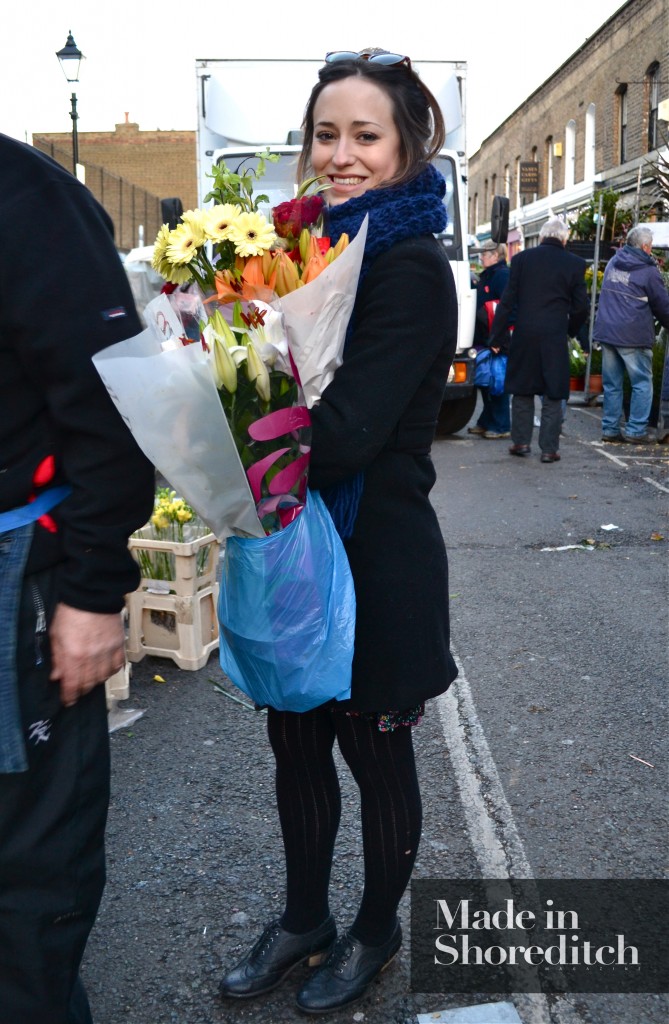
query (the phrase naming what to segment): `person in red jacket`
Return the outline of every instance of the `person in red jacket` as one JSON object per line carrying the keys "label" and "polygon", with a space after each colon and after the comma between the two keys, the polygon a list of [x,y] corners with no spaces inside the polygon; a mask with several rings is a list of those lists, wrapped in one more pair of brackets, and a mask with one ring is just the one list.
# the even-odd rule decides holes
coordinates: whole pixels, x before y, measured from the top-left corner
{"label": "person in red jacket", "polygon": [[0,617],[3,626],[0,648],[0,1024],[89,1024],[92,1018],[78,971],[104,886],[104,835],[109,793],[109,746],[104,681],[124,664],[125,640],[121,616],[125,594],[137,588],[140,572],[128,550],[128,536],[150,518],[154,494],[154,472],[116,410],[91,361],[94,352],[141,332],[128,281],[114,243],[110,219],[84,186],[51,159],[24,144],[0,134],[0,220],[6,241],[0,254]]}

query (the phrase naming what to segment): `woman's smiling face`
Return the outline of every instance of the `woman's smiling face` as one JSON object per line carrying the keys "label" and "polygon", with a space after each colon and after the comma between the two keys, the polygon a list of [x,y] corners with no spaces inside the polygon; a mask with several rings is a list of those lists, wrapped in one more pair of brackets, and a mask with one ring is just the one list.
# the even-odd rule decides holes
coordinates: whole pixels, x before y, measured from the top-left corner
{"label": "woman's smiling face", "polygon": [[327,85],[322,91],[314,106],[314,133],[311,157],[314,174],[325,175],[330,186],[323,194],[329,205],[336,205],[377,187],[393,178],[399,167],[400,137],[394,121],[392,103],[386,92],[374,84],[358,76],[351,76]]}

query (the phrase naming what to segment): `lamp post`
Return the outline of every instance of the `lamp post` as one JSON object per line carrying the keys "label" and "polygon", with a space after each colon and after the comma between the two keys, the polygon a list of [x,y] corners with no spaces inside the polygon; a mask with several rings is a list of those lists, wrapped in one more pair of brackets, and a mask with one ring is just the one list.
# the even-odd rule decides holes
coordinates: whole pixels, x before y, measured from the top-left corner
{"label": "lamp post", "polygon": [[[70,30],[64,47],[56,53],[66,78],[69,83],[79,82],[79,67],[84,54],[77,47]],[[71,93],[71,109],[70,114],[72,121],[73,161],[73,172],[76,178],[78,161],[77,104],[76,92]]]}

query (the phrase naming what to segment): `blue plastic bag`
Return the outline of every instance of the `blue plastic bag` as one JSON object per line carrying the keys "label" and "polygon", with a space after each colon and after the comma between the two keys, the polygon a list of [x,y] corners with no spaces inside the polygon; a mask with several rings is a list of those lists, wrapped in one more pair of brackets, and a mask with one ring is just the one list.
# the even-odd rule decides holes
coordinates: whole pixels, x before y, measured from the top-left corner
{"label": "blue plastic bag", "polygon": [[308,491],[305,508],[289,526],[264,538],[230,537],[226,542],[218,609],[220,628],[220,666],[233,683],[259,705],[287,711],[304,712],[329,701],[349,699],[355,628],[355,593],[347,555],[319,493]]}
{"label": "blue plastic bag", "polygon": [[508,358],[506,354],[500,352],[492,355],[490,362],[490,373],[489,392],[491,396],[498,396],[504,393],[506,371]]}
{"label": "blue plastic bag", "polygon": [[477,351],[475,368],[474,385],[481,387],[489,387],[491,374],[491,363],[492,353],[490,349],[485,348]]}
{"label": "blue plastic bag", "polygon": [[508,356],[502,353],[493,353],[491,349],[485,348],[477,352],[474,381],[476,386],[489,388],[490,396],[500,396],[504,391],[505,378]]}

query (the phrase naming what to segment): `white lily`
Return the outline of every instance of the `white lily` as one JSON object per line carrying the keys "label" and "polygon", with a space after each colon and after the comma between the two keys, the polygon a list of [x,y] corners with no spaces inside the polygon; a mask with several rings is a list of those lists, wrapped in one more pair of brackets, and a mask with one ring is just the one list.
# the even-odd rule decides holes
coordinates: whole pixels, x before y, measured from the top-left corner
{"label": "white lily", "polygon": [[210,363],[218,391],[224,388],[231,394],[237,390],[237,367],[234,359],[228,347],[214,331],[212,331],[212,339],[210,350]]}
{"label": "white lily", "polygon": [[269,371],[260,354],[253,340],[250,338],[247,347],[247,372],[250,381],[255,383],[256,391],[263,402],[269,402],[271,393]]}
{"label": "white lily", "polygon": [[266,365],[285,373],[292,374],[288,353],[288,341],[285,333],[283,316],[280,311],[258,300],[254,300],[254,305],[259,309],[264,311],[264,325],[248,329],[248,334],[252,339],[261,357]]}

